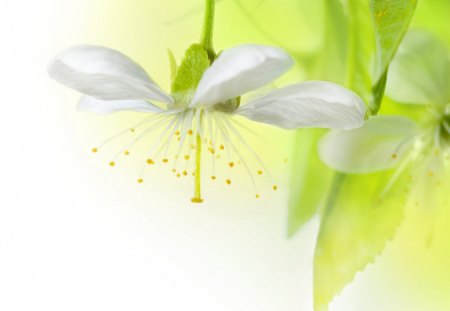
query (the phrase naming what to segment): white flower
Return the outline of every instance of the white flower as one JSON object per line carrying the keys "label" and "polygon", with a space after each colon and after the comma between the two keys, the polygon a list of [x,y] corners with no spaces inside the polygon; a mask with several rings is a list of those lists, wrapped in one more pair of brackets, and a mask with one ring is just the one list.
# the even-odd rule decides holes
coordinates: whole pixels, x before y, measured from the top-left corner
{"label": "white flower", "polygon": [[[227,148],[243,163],[247,166],[234,141],[238,141],[248,148],[234,124],[234,116],[242,116],[255,121],[289,129],[308,127],[319,127],[337,129],[350,129],[362,126],[365,110],[365,106],[361,99],[351,91],[332,83],[315,81],[293,84],[276,90],[240,106],[240,96],[268,84],[286,72],[293,64],[291,57],[279,48],[249,44],[239,46],[223,51],[212,64],[207,63],[207,68],[200,68],[206,51],[191,49],[183,62],[173,74],[177,81],[172,83],[171,95],[163,91],[140,66],[122,53],[108,48],[96,46],[77,46],[67,49],[56,56],[49,66],[49,73],[52,78],[84,94],[78,106],[79,110],[104,114],[126,110],[149,113],[154,115],[142,124],[144,134],[162,128],[159,150],[168,150],[173,136],[177,138],[176,158],[191,158],[191,145],[195,145],[196,163],[199,169],[201,146],[202,142],[206,142],[208,150],[213,154],[218,150]],[[157,152],[146,160],[150,164],[156,162]],[[198,191],[193,200],[197,202],[202,200]],[[169,158],[165,153],[162,160],[167,163]],[[190,144],[191,136],[195,141]]]}
{"label": "white flower", "polygon": [[[346,173],[369,173],[396,168],[397,172],[387,187],[391,185],[403,170],[408,167],[416,188],[424,191],[411,191],[415,203],[423,206],[442,205],[443,201],[431,203],[431,200],[437,200],[437,196],[448,199],[450,182],[450,56],[444,45],[425,32],[409,32],[391,65],[386,95],[399,103],[407,104],[423,105],[427,111],[425,120],[420,124],[408,118],[400,116],[381,116],[370,119],[363,127],[350,131],[332,131],[323,138],[319,146],[320,158],[329,166]],[[430,191],[438,188],[443,191],[439,194]]]}

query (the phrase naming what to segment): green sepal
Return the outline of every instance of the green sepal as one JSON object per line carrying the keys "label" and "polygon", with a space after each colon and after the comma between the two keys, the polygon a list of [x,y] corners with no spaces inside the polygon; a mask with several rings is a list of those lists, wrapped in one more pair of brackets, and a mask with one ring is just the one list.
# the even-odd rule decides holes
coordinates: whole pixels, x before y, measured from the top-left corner
{"label": "green sepal", "polygon": [[169,60],[170,70],[170,76],[171,82],[172,84],[175,80],[177,72],[178,67],[177,64],[175,57],[173,53],[170,49],[167,49],[168,56]]}
{"label": "green sepal", "polygon": [[175,107],[185,107],[189,104],[205,70],[210,66],[210,62],[207,52],[201,44],[192,44],[186,51],[183,60],[177,69],[171,85],[171,93],[175,101]]}

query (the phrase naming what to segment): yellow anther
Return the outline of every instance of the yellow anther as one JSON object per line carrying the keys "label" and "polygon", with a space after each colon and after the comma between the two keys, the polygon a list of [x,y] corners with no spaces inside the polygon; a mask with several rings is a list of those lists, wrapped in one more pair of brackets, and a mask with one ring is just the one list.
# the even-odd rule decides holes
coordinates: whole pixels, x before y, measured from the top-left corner
{"label": "yellow anther", "polygon": [[130,155],[130,152],[127,150],[125,150],[124,153],[124,155]]}
{"label": "yellow anther", "polygon": [[163,164],[164,163],[168,163],[169,160],[167,158],[163,158],[165,159],[162,159]]}
{"label": "yellow anther", "polygon": [[180,178],[181,174],[179,173],[177,173],[176,177],[177,175],[177,178]]}
{"label": "yellow anther", "polygon": [[152,159],[148,159],[146,160],[147,164],[152,165],[154,164],[154,161]]}
{"label": "yellow anther", "polygon": [[212,175],[211,178],[212,180],[216,180],[216,176],[214,175]]}
{"label": "yellow anther", "polygon": [[188,130],[187,134],[189,135],[193,135],[193,130],[191,129],[189,130]]}
{"label": "yellow anther", "polygon": [[188,176],[186,175],[188,174],[186,170],[184,170],[183,173],[184,176]]}
{"label": "yellow anther", "polygon": [[231,180],[230,179],[226,179],[226,182],[229,186],[231,184]]}
{"label": "yellow anther", "polygon": [[140,178],[136,181],[139,183],[143,183],[144,180],[141,178]]}
{"label": "yellow anther", "polygon": [[263,171],[261,170],[259,170],[257,171],[258,175],[262,175],[263,173]]}
{"label": "yellow anther", "polygon": [[172,172],[175,173],[176,173],[177,170],[176,169],[172,169]]}
{"label": "yellow anther", "polygon": [[229,162],[228,164],[230,168],[234,167],[234,162]]}
{"label": "yellow anther", "polygon": [[256,199],[259,199],[261,197],[259,196],[261,195],[257,194],[255,195]]}
{"label": "yellow anther", "polygon": [[115,165],[115,163],[116,162],[113,161],[109,162],[109,165],[112,167],[116,166]]}
{"label": "yellow anther", "polygon": [[272,187],[275,192],[278,188],[278,186],[277,185],[273,185]]}
{"label": "yellow anther", "polygon": [[202,203],[204,200],[202,198],[198,197],[193,197],[192,199],[191,197],[191,202],[194,203]]}
{"label": "yellow anther", "polygon": [[208,150],[211,154],[215,154],[215,150],[211,147],[209,147]]}
{"label": "yellow anther", "polygon": [[180,135],[180,131],[178,129],[175,133],[176,136]]}
{"label": "yellow anther", "polygon": [[97,153],[98,151],[98,149],[96,148],[92,148],[92,150],[90,150],[94,153]]}
{"label": "yellow anther", "polygon": [[391,158],[392,156],[392,159],[396,159],[397,158],[397,154],[392,154]]}
{"label": "yellow anther", "polygon": [[222,150],[226,149],[225,148],[223,144],[221,144],[219,148]]}
{"label": "yellow anther", "polygon": [[135,131],[135,129],[134,128],[130,128],[130,132],[134,133]]}
{"label": "yellow anther", "polygon": [[190,156],[186,154],[184,157],[185,160],[189,160],[190,158]]}

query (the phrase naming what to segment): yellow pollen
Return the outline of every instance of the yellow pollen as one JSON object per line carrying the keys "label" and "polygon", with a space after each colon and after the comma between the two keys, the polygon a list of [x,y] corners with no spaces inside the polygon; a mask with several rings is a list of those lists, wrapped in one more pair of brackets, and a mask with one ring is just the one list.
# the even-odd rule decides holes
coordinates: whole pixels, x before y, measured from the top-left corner
{"label": "yellow pollen", "polygon": [[193,130],[189,129],[191,130],[188,130],[187,134],[189,135],[193,135]]}
{"label": "yellow pollen", "polygon": [[194,203],[202,203],[204,200],[201,198],[197,197],[193,197],[192,199],[191,197],[191,202]]}
{"label": "yellow pollen", "polygon": [[92,150],[90,150],[94,153],[97,153],[98,151],[98,149],[96,148],[92,148]]}
{"label": "yellow pollen", "polygon": [[231,167],[230,168],[234,167],[234,162],[229,162],[229,164],[227,164]]}
{"label": "yellow pollen", "polygon": [[215,154],[215,150],[211,147],[209,149],[208,147],[208,151],[212,154]]}
{"label": "yellow pollen", "polygon": [[130,155],[130,152],[127,150],[125,150],[124,153],[124,155]]}
{"label": "yellow pollen", "polygon": [[112,167],[116,166],[115,165],[115,163],[116,162],[113,161],[109,162],[109,165]]}
{"label": "yellow pollen", "polygon": [[176,177],[177,175],[177,178],[180,178],[181,174],[179,173],[177,173]]}
{"label": "yellow pollen", "polygon": [[184,158],[185,160],[189,160],[190,158],[190,156],[189,155],[185,155]]}
{"label": "yellow pollen", "polygon": [[183,173],[184,176],[188,176],[186,175],[188,174],[186,170],[184,170]]}
{"label": "yellow pollen", "polygon": [[144,180],[141,178],[136,181],[139,183],[143,183]]}
{"label": "yellow pollen", "polygon": [[222,145],[221,144],[219,148],[222,150],[226,149],[225,148],[223,144]]}
{"label": "yellow pollen", "polygon": [[169,160],[167,158],[163,158],[165,159],[162,159],[163,164],[164,163],[168,163]]}
{"label": "yellow pollen", "polygon": [[257,172],[260,176],[261,174],[262,176],[263,172],[262,170],[258,170]]}
{"label": "yellow pollen", "polygon": [[257,194],[255,195],[256,199],[259,199],[261,197],[259,196],[261,195]]}
{"label": "yellow pollen", "polygon": [[147,161],[147,164],[152,165],[154,164],[154,161],[151,159],[147,159],[146,163]]}
{"label": "yellow pollen", "polygon": [[136,129],[132,128],[131,127],[130,132],[134,133],[136,131],[134,130]]}
{"label": "yellow pollen", "polygon": [[397,154],[392,154],[392,159],[396,159],[397,158]]}
{"label": "yellow pollen", "polygon": [[211,176],[212,181],[213,180],[216,180],[216,176],[212,175],[214,176]]}
{"label": "yellow pollen", "polygon": [[180,131],[178,129],[175,133],[176,136],[180,135]]}
{"label": "yellow pollen", "polygon": [[273,185],[273,187],[272,187],[275,192],[278,188],[278,186],[277,185]]}
{"label": "yellow pollen", "polygon": [[229,186],[231,184],[231,180],[230,179],[226,179],[226,182]]}

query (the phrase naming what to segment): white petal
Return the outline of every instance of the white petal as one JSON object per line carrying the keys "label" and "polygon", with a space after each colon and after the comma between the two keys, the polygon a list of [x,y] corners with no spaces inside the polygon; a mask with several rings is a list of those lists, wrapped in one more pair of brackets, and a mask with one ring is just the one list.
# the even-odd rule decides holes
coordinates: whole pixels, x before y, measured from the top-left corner
{"label": "white petal", "polygon": [[155,100],[167,103],[171,103],[172,99],[154,83],[145,71],[135,62],[120,52],[104,47],[84,45],[69,48],[63,51],[59,54],[50,62],[48,70],[50,77],[61,83],[82,93],[103,100],[142,99],[148,99]]}
{"label": "white petal", "polygon": [[319,154],[322,161],[329,166],[339,171],[347,173],[369,173],[388,169],[393,167],[405,157],[415,141],[415,136],[418,132],[418,128],[415,122],[405,117],[389,116],[380,116],[369,119],[362,128],[349,131],[332,131],[325,135],[319,143]]}
{"label": "white petal", "polygon": [[291,85],[274,91],[263,97],[254,100],[240,107],[236,112],[252,120],[277,126],[282,128],[289,129],[312,127],[340,129],[352,129],[362,126],[364,122],[365,106],[363,102],[355,93],[336,84],[328,82],[316,81],[310,81]]}
{"label": "white petal", "polygon": [[192,107],[197,104],[204,105],[213,105],[233,98],[260,87],[274,80],[287,71],[293,64],[293,60],[284,50],[274,47],[248,44],[239,46],[223,51],[210,67],[205,71],[199,84],[193,99],[190,105]]}
{"label": "white petal", "polygon": [[450,101],[450,56],[446,46],[431,34],[424,31],[416,31],[409,31],[398,51],[396,56],[390,66],[387,86],[386,89],[386,95],[396,101],[401,103],[414,104],[445,104]]}
{"label": "white petal", "polygon": [[119,111],[131,111],[152,113],[156,113],[164,111],[164,110],[150,103],[143,100],[101,100],[88,96],[82,96],[79,103],[78,108],[80,111],[84,111],[93,112],[99,114],[108,114]]}

